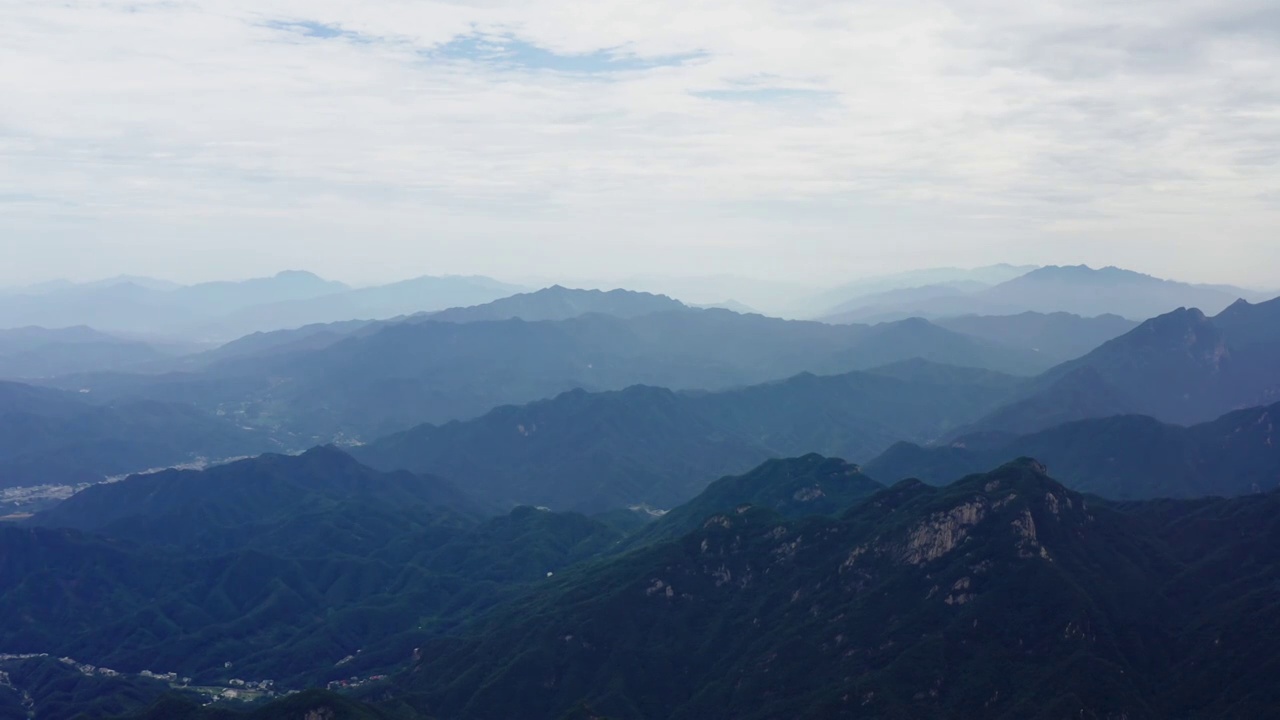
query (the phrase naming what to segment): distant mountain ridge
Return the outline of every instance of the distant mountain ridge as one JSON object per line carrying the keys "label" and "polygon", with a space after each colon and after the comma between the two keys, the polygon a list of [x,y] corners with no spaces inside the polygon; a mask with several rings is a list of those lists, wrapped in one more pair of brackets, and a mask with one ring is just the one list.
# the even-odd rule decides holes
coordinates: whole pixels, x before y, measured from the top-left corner
{"label": "distant mountain ridge", "polygon": [[163,335],[192,340],[229,340],[255,332],[297,327],[310,324],[366,318],[387,318],[491,301],[525,289],[483,277],[424,277],[372,288],[355,288],[302,271],[284,271],[271,277],[237,281],[221,281],[181,286],[123,278],[99,283],[55,284],[43,289],[0,295],[0,328],[29,326],[58,327],[88,325],[103,331]]}
{"label": "distant mountain ridge", "polygon": [[104,533],[112,537],[137,540],[151,546],[176,545],[190,549],[220,541],[187,536],[190,531],[207,532],[213,527],[233,529],[242,536],[235,542],[248,544],[247,528],[286,522],[301,511],[313,513],[363,502],[392,507],[444,508],[457,513],[480,514],[480,506],[455,486],[439,478],[413,475],[406,472],[380,473],[363,466],[348,455],[332,447],[316,447],[298,456],[264,455],[202,470],[171,470],[132,476],[118,482],[89,487],[49,510],[36,515],[29,524]]}
{"label": "distant mountain ridge", "polygon": [[125,370],[168,359],[175,355],[149,343],[116,337],[82,325],[56,329],[29,327],[0,330],[0,378],[11,379],[45,378],[88,371]]}
{"label": "distant mountain ridge", "polygon": [[260,453],[280,447],[269,434],[244,429],[225,419],[183,404],[146,400],[123,400],[101,404],[90,404],[79,394],[0,381],[0,488],[23,486],[71,484],[100,481],[107,476],[190,462],[199,458],[212,460]]}
{"label": "distant mountain ridge", "polygon": [[946,299],[962,299],[972,294],[992,286],[987,284],[970,281],[953,282],[894,289],[860,296],[842,303],[832,308],[820,319],[832,323],[880,322],[898,320],[909,316],[913,313],[895,308],[908,308],[923,304],[931,304]]}
{"label": "distant mountain ridge", "polygon": [[[480,523],[405,502],[407,486],[361,467],[332,447],[299,456],[260,458],[224,468],[227,498],[212,475],[126,479],[138,487],[104,487],[121,498],[101,507],[125,507],[158,491],[183,502],[162,501],[106,525],[100,537],[57,527],[0,527],[1,643],[19,652],[35,647],[128,672],[157,667],[191,675],[199,685],[270,676],[282,690],[356,678],[369,705],[337,705],[315,693],[288,696],[253,715],[262,719],[337,708],[338,717],[421,718],[716,718],[939,717],[1060,718],[1270,717],[1280,705],[1269,664],[1280,617],[1272,593],[1280,577],[1280,492],[1238,499],[1114,503],[1069,490],[1038,460],[1022,458],[939,488],[908,480],[883,488],[842,460],[812,456],[771,461],[744,475],[715,482],[689,504],[641,530],[653,534],[628,547],[617,533],[584,517],[524,507]],[[15,669],[14,681],[35,690],[34,709],[51,718],[75,691],[70,677],[32,678],[60,664],[49,657]],[[90,696],[125,712],[140,712],[160,691],[120,679]],[[221,720],[222,711],[167,699],[144,717]],[[368,503],[314,504],[329,492],[370,498]],[[301,489],[274,515],[275,488]],[[180,553],[162,546],[172,528],[184,529]],[[179,509],[204,500],[216,505],[194,516]],[[124,538],[131,534],[161,543],[148,549]]]}
{"label": "distant mountain ridge", "polygon": [[301,327],[250,334],[208,351],[190,356],[172,365],[182,368],[201,368],[230,360],[320,350],[351,337],[366,337],[395,324],[434,322],[465,323],[519,319],[527,321],[564,320],[595,313],[625,318],[656,312],[686,308],[683,304],[665,297],[622,290],[609,291],[568,289],[556,286],[529,293],[522,293],[481,304],[430,312],[420,312],[383,320],[353,320],[305,325]]}
{"label": "distant mountain ridge", "polygon": [[865,475],[858,466],[838,458],[828,458],[814,453],[804,456],[770,460],[742,475],[724,477],[711,483],[694,498],[664,514],[625,540],[621,548],[626,549],[678,539],[700,528],[707,519],[719,513],[737,512],[743,506],[752,505],[773,510],[783,517],[795,519],[816,515],[837,515],[886,487]]}
{"label": "distant mountain ridge", "polygon": [[[1024,459],[939,489],[907,481],[882,491],[836,517],[787,522],[765,509],[748,507],[717,513],[679,541],[651,545],[613,560],[565,571],[543,587],[497,607],[445,637],[423,640],[421,658],[396,678],[397,691],[417,708],[461,720],[517,715],[533,719],[565,717],[670,718],[988,717],[1051,720],[1062,718],[1265,717],[1280,707],[1280,694],[1269,681],[1271,641],[1280,621],[1268,589],[1280,576],[1280,559],[1269,545],[1278,530],[1277,494],[1258,499],[1136,504],[1122,508],[1064,489],[1034,460]],[[1236,693],[1233,682],[1247,682],[1252,691]]]}
{"label": "distant mountain ridge", "polygon": [[[0,720],[278,720],[703,720],[989,718],[993,720],[1208,720],[1280,717],[1280,315],[1280,299],[1232,298],[1237,288],[1172,282],[1116,268],[996,266],[911,274],[922,285],[877,290],[848,312],[897,318],[892,303],[981,309],[980,313],[886,320],[873,325],[796,321],[687,304],[662,294],[555,287],[436,307],[423,298],[484,297],[502,284],[483,278],[422,278],[386,288],[338,288],[310,273],[182,288],[135,278],[77,287],[61,283],[0,296],[0,315],[47,296],[46,311],[136,312],[210,338],[238,327],[398,306],[434,309],[260,331],[176,360],[162,346],[86,326],[0,330],[0,365],[39,367],[52,376],[0,388]],[[1044,310],[1051,306],[1152,308],[1190,297],[1212,310],[1182,304],[1142,319]],[[39,483],[93,484],[58,502],[71,489],[7,491]],[[260,698],[250,679],[273,678],[280,697]],[[42,492],[51,499],[18,510],[7,498]],[[191,680],[159,681],[142,670],[172,671]],[[135,342],[163,357],[134,361]],[[196,317],[231,294],[222,314]]]}
{"label": "distant mountain ridge", "polygon": [[[500,405],[528,402],[578,388],[599,392],[640,384],[676,388],[719,389],[768,381],[806,371],[831,375],[917,358],[1029,375],[1050,365],[1041,357],[915,321],[868,327],[827,325],[683,307],[622,318],[595,313],[562,320],[527,321],[515,319],[456,323],[422,320],[365,326],[343,337],[330,337],[313,350],[300,333],[264,339],[268,348],[302,342],[299,352],[270,352],[222,361],[186,372],[148,376],[108,374],[59,378],[58,386],[90,389],[101,397],[144,397],[191,402],[210,410],[226,409],[248,422],[307,435],[317,444],[341,437],[367,440],[421,424],[472,418]],[[642,294],[621,296],[644,302],[675,302]]]}
{"label": "distant mountain ridge", "polygon": [[373,467],[433,473],[464,485],[477,496],[501,505],[528,504],[591,511],[643,504],[666,509],[697,495],[711,479],[745,471],[771,457],[785,457],[814,452],[843,457],[871,458],[902,437],[934,438],[995,406],[1017,386],[1017,379],[985,371],[944,367],[919,361],[883,370],[831,376],[799,375],[788,380],[713,393],[676,391],[639,385],[619,391],[594,393],[577,390],[526,405],[500,407],[476,419],[437,426],[425,425],[351,449],[354,456]]}
{"label": "distant mountain ridge", "polygon": [[229,339],[241,336],[253,331],[265,331],[360,319],[386,320],[439,311],[448,308],[484,304],[528,289],[522,286],[509,284],[481,276],[425,276],[383,285],[355,289],[308,299],[276,302],[249,309],[210,324],[210,329]]}
{"label": "distant mountain ridge", "polygon": [[1269,297],[1266,293],[1219,285],[1200,285],[1156,278],[1145,274],[1114,267],[1094,268],[1081,265],[1040,267],[986,288],[966,291],[957,287],[948,292],[943,285],[932,291],[926,286],[859,303],[855,300],[831,308],[821,317],[834,322],[864,322],[869,319],[893,320],[916,315],[932,319],[974,315],[1015,315],[1027,312],[1048,313],[1064,312],[1089,317],[1112,314],[1139,321],[1169,312],[1179,307],[1199,307],[1211,314],[1220,312],[1238,299],[1260,301]]}
{"label": "distant mountain ridge", "polygon": [[1269,406],[1236,411],[1208,423],[1185,427],[1167,424],[1146,416],[1124,415],[1071,422],[1042,431],[1014,437],[996,434],[965,437],[933,448],[910,443],[899,443],[866,464],[868,474],[887,482],[912,477],[939,485],[1023,455],[1041,459],[1063,483],[1075,490],[1117,500],[1222,496],[1229,497],[1280,491],[1280,403]]}
{"label": "distant mountain ridge", "polygon": [[[975,268],[957,268],[953,267],[931,268],[860,278],[836,287],[818,293],[809,299],[810,316],[828,316],[879,303],[874,301],[869,302],[857,302],[861,298],[868,298],[901,291],[910,292],[915,289],[931,287],[957,289],[966,288],[971,290],[995,285],[1016,278],[1040,267],[1035,265],[1015,265],[1003,263]],[[877,318],[883,320],[901,318]]]}
{"label": "distant mountain ridge", "polygon": [[[478,520],[458,490],[436,479],[372,471],[333,448],[318,448],[299,456],[265,456],[202,471],[138,476],[88,490],[22,526],[0,523],[0,614],[12,621],[0,624],[0,642],[7,648],[81,658],[128,674],[161,667],[225,685],[233,678],[274,678],[285,688],[347,678],[367,663],[397,663],[412,652],[395,642],[399,633],[471,615],[514,590],[573,563],[596,556],[621,538],[614,530],[579,515],[556,514],[525,507],[499,517]],[[390,655],[372,646],[381,640],[397,647]],[[63,717],[42,703],[41,717]],[[94,535],[67,527],[93,528]]]}
{"label": "distant mountain ridge", "polygon": [[1028,349],[1061,362],[1077,358],[1095,349],[1104,343],[1133,329],[1140,323],[1112,314],[1087,317],[1062,312],[1040,313],[1029,312],[1008,316],[987,316],[969,315],[934,320],[935,324],[946,329],[1021,349]]}
{"label": "distant mountain ridge", "polygon": [[1270,404],[1280,399],[1280,303],[1278,298],[1257,304],[1239,300],[1217,316],[1209,318],[1199,310],[1182,308],[1149,320],[1078,359],[1061,364],[1030,381],[1015,400],[959,433],[982,431],[1026,433],[1074,420],[1121,414],[1147,414],[1165,422],[1186,425],[1209,421],[1234,410]]}
{"label": "distant mountain ridge", "polygon": [[620,318],[629,318],[656,312],[687,310],[687,305],[666,296],[620,289],[607,291],[572,289],[556,285],[535,292],[518,294],[477,306],[454,308],[430,314],[426,319],[438,322],[469,322],[520,319],[527,321],[564,320],[579,317],[586,314],[597,313]]}

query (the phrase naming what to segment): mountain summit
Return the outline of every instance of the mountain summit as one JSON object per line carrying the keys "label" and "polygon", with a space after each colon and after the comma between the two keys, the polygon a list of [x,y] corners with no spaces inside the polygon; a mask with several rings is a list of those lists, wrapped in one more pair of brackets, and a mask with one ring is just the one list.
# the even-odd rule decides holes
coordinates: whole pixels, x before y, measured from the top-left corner
{"label": "mountain summit", "polygon": [[427,316],[431,321],[468,322],[519,319],[529,321],[552,320],[564,320],[594,313],[627,318],[658,312],[689,309],[685,304],[662,295],[618,289],[608,291],[575,289],[557,285],[534,292],[518,294],[481,305],[446,310]]}
{"label": "mountain summit", "polygon": [[[675,542],[661,543],[573,571],[441,638],[424,643],[411,671],[401,676],[404,692],[435,715],[466,720],[493,717],[559,718],[575,706],[587,716],[627,718],[1012,718],[1046,720],[1064,718],[1265,717],[1280,698],[1268,683],[1274,610],[1263,618],[1229,611],[1234,605],[1274,607],[1269,600],[1248,601],[1254,592],[1270,593],[1280,568],[1269,541],[1276,529],[1276,498],[1116,507],[1065,489],[1035,460],[1023,458],[940,489],[909,480],[877,493],[838,517],[787,522],[765,509],[743,506],[712,513],[692,532]],[[1227,679],[1238,676],[1259,691],[1236,693]],[[1257,557],[1247,571],[1231,558]],[[1263,623],[1267,634],[1239,631]]]}
{"label": "mountain summit", "polygon": [[1236,302],[1214,318],[1195,308],[1180,308],[1151,319],[1080,358],[1055,367],[1029,383],[1021,397],[968,429],[1021,433],[1034,432],[1068,421],[1117,414],[1140,414],[1183,425],[1206,422],[1234,410],[1271,404],[1280,398],[1280,298],[1261,303]]}
{"label": "mountain summit", "polygon": [[846,322],[873,317],[888,319],[916,315],[931,318],[946,318],[967,315],[1014,315],[1030,311],[1041,313],[1065,312],[1087,317],[1113,314],[1140,321],[1182,307],[1198,307],[1211,314],[1218,313],[1240,298],[1262,300],[1260,293],[1228,286],[1207,286],[1162,279],[1117,267],[1094,268],[1080,265],[1042,267],[992,286],[964,292],[959,289],[931,297],[929,293],[905,294],[869,305],[843,304],[837,311],[840,321]]}

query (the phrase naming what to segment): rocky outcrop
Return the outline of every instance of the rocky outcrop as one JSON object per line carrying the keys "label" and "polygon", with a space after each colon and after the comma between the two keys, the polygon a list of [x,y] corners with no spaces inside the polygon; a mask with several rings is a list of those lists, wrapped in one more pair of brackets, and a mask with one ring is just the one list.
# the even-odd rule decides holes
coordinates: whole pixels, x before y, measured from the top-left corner
{"label": "rocky outcrop", "polygon": [[945,512],[934,514],[911,529],[899,558],[903,562],[915,565],[920,565],[939,558],[950,552],[966,539],[971,529],[985,518],[988,511],[988,504],[985,498],[977,498]]}

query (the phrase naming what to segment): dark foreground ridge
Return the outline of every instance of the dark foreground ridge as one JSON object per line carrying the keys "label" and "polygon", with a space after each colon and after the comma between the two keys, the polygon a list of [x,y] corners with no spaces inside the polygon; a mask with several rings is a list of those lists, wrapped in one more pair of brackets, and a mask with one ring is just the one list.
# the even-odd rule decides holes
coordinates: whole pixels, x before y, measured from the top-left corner
{"label": "dark foreground ridge", "polygon": [[[427,715],[455,718],[522,717],[555,718],[584,701],[597,714],[623,718],[926,717],[1060,718],[1262,717],[1276,710],[1280,689],[1268,680],[1280,619],[1263,596],[1277,579],[1277,497],[1116,507],[1069,491],[1048,477],[1040,463],[1024,459],[940,489],[909,480],[882,491],[838,518],[785,522],[771,512],[745,506],[713,516],[689,536],[565,576],[543,591],[493,610],[453,637],[432,641],[400,683]],[[1253,558],[1246,571],[1233,558]]]}
{"label": "dark foreground ridge", "polygon": [[1055,477],[1073,489],[1119,500],[1139,500],[1165,497],[1188,498],[1215,496],[1231,497],[1280,490],[1280,404],[1236,411],[1210,422],[1188,427],[1166,424],[1148,416],[1126,415],[1077,421],[1027,435],[1009,436],[996,433],[970,435],[940,446],[927,447],[905,442],[897,444],[866,465],[869,473],[884,481],[913,476],[940,485],[1022,455],[1040,458],[1053,469]]}
{"label": "dark foreground ridge", "polygon": [[[331,717],[475,720],[500,717],[719,718],[1176,718],[1268,717],[1280,710],[1280,688],[1273,683],[1280,614],[1272,593],[1280,580],[1280,500],[1276,493],[1231,499],[1115,503],[1073,492],[1050,478],[1044,465],[1026,457],[940,488],[909,479],[884,488],[841,460],[812,456],[769,462],[749,474],[719,480],[687,505],[640,528],[630,539],[597,520],[527,507],[484,521],[444,490],[435,502],[407,504],[403,489],[431,479],[370,471],[334,449],[321,449],[296,458],[270,456],[235,466],[241,474],[303,489],[296,504],[253,509],[251,485],[205,472],[175,476],[138,517],[113,518],[93,534],[68,529],[7,527],[0,534],[0,606],[4,647],[48,657],[0,662],[13,690],[0,688],[0,710],[29,698],[43,718],[98,716],[201,718]],[[244,716],[201,705],[211,692],[236,691],[236,679],[249,681],[266,704]],[[196,491],[229,493],[228,503],[191,513]],[[348,693],[278,696],[292,689],[325,686]],[[130,493],[149,487],[145,476],[120,483]],[[141,675],[142,669],[174,671],[176,680]]]}

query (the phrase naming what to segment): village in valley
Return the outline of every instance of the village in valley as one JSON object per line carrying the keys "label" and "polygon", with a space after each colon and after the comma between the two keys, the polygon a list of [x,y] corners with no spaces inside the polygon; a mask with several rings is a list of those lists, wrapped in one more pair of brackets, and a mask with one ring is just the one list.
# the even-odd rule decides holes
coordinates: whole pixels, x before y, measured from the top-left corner
{"label": "village in valley", "polygon": [[[206,705],[221,701],[240,702],[253,702],[291,695],[298,691],[277,691],[274,680],[259,680],[231,679],[224,684],[193,684],[193,679],[174,672],[157,672],[146,669],[136,673],[129,673],[81,662],[71,657],[60,657],[57,661],[85,676],[116,679],[133,678],[164,683],[174,690],[193,692],[203,697]],[[10,674],[3,669],[19,663],[45,659],[51,656],[46,653],[0,653],[0,689],[6,689],[18,693],[29,707],[30,694],[11,680]]]}

